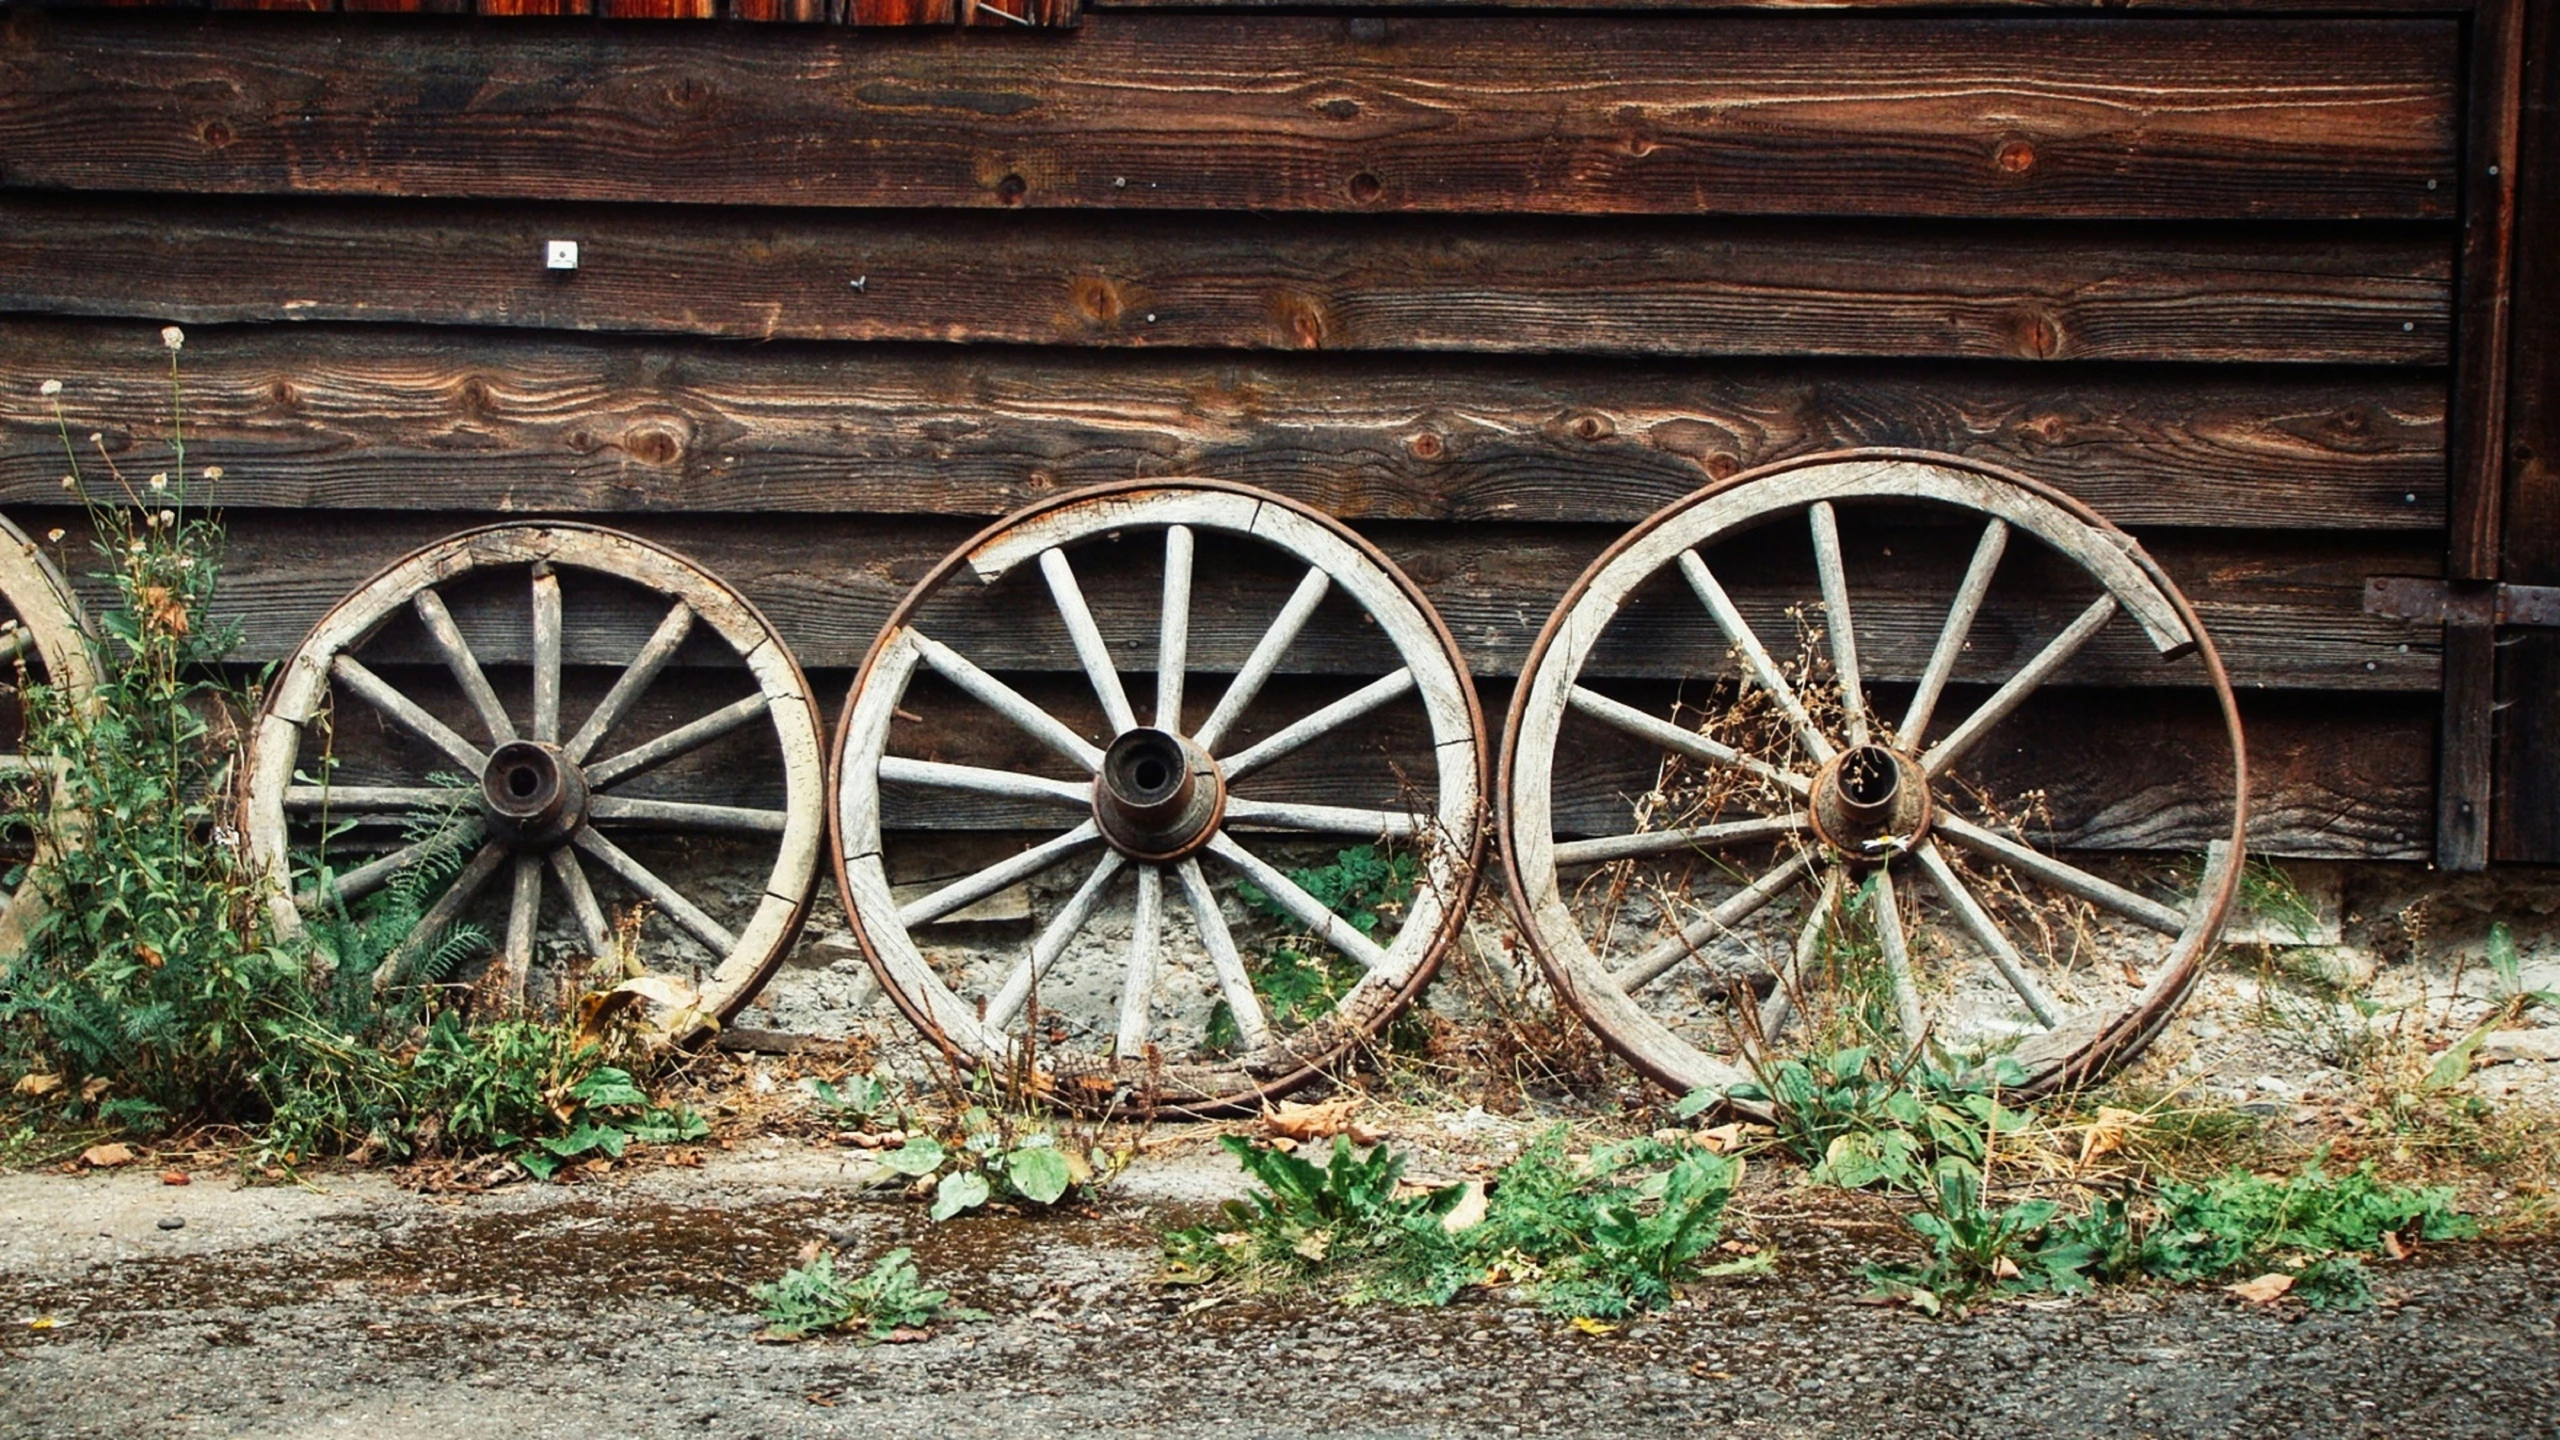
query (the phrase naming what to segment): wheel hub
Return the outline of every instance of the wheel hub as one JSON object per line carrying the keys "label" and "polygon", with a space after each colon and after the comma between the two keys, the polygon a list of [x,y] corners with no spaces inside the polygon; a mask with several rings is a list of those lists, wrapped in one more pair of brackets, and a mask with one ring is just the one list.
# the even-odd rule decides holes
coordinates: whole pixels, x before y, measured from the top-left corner
{"label": "wheel hub", "polygon": [[1834,849],[1854,857],[1880,859],[1913,847],[1926,835],[1933,813],[1926,773],[1915,758],[1882,745],[1868,744],[1848,748],[1822,767],[1813,782],[1809,811],[1818,836]]}
{"label": "wheel hub", "polygon": [[1225,785],[1217,764],[1206,752],[1183,737],[1158,729],[1141,727],[1122,733],[1106,751],[1095,785],[1094,812],[1101,833],[1114,848],[1133,859],[1161,862],[1178,859],[1198,851],[1215,833],[1225,806]]}
{"label": "wheel hub", "polygon": [[500,745],[491,755],[481,783],[484,814],[494,835],[521,848],[550,849],[566,842],[586,817],[589,791],[581,769],[565,757],[556,745],[517,739]]}

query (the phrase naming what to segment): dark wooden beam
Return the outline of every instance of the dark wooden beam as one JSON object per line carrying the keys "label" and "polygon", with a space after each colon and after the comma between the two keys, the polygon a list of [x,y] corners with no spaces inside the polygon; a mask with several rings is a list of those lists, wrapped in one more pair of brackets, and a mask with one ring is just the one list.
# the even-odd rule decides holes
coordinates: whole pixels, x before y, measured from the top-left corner
{"label": "dark wooden beam", "polygon": [[[1207,475],[1276,488],[1353,519],[1630,522],[1743,467],[1850,446],[1892,445],[1953,451],[2022,468],[2129,525],[2442,533],[2444,385],[2439,374],[2281,367],[1634,363],[1524,359],[1060,354],[1002,350],[652,342],[463,331],[314,325],[193,331],[182,357],[189,431],[199,458],[224,464],[229,507],[584,513],[897,512],[993,517],[1065,487],[1144,475]],[[96,430],[119,462],[149,470],[166,439],[167,360],[153,324],[0,320],[0,505],[58,501],[63,442],[40,382],[58,378],[75,438]]]}
{"label": "dark wooden beam", "polygon": [[1001,208],[2449,219],[2458,196],[2460,27],[2453,19],[1886,17],[1836,13],[1393,19],[1123,14],[1074,32],[792,32],[527,21],[461,28],[412,21],[16,10],[0,55],[0,146],[9,185],[39,188]]}
{"label": "dark wooden beam", "polygon": [[[127,199],[0,194],[0,310],[208,322],[350,320],[736,337],[1168,347],[1660,355],[1878,356],[2069,360],[2445,364],[2452,325],[2453,236],[2441,227],[2146,227],[2074,225],[1107,215],[1088,212],[1010,216],[646,207],[177,199],[139,207]],[[580,245],[576,271],[545,269],[544,245],[557,237]]]}

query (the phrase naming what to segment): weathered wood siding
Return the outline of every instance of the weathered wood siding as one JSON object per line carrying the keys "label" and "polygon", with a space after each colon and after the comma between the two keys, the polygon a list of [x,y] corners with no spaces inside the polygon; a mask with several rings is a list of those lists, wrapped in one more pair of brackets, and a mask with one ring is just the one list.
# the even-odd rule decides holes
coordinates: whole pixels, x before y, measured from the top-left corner
{"label": "weathered wood siding", "polygon": [[[2366,576],[2445,574],[2466,332],[2472,12],[2428,3],[2289,10],[2279,2],[2209,16],[1935,11],[1310,15],[1105,8],[1072,30],[897,30],[454,17],[15,10],[0,19],[0,499],[31,531],[62,522],[59,443],[33,389],[48,377],[117,454],[150,454],[166,390],[156,324],[186,323],[185,385],[196,453],[222,461],[233,537],[228,593],[252,660],[275,657],[366,572],[414,544],[495,514],[585,514],[675,543],[757,599],[832,693],[906,583],[985,518],[1060,487],[1133,475],[1215,474],[1298,494],[1362,525],[1424,584],[1497,701],[1563,587],[1626,524],[1740,467],[1854,444],[1921,445],[2000,461],[2057,483],[2139,532],[2199,604],[2247,698],[2263,848],[2280,853],[2422,858],[2434,849],[2442,629],[2363,613]],[[2043,744],[2090,843],[2191,846],[2193,697],[2150,689],[2138,656],[2098,646],[2072,673]],[[1871,669],[1888,678],[1933,635],[1937,616],[1878,575]],[[2146,707],[2142,737],[2100,757],[2073,716]],[[1193,645],[1211,659],[1251,640],[1204,599]],[[1624,783],[1599,755],[1562,788],[1596,800]],[[1794,576],[1737,583],[1745,608],[1782,603]],[[580,269],[547,273],[541,245],[578,239]]]}

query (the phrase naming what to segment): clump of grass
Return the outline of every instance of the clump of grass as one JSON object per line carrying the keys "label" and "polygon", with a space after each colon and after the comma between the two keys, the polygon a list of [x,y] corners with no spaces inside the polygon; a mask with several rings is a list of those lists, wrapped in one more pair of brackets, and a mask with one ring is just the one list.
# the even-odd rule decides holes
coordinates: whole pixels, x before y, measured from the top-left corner
{"label": "clump of grass", "polygon": [[1766,1264],[1765,1258],[1717,1267],[1703,1263],[1721,1241],[1725,1210],[1741,1171],[1738,1163],[1711,1152],[1640,1139],[1570,1155],[1565,1130],[1557,1126],[1487,1183],[1416,1192],[1399,1187],[1404,1160],[1382,1145],[1362,1155],[1339,1136],[1325,1165],[1229,1136],[1225,1142],[1261,1188],[1246,1200],[1228,1202],[1220,1226],[1179,1229],[1166,1236],[1167,1280],[1178,1284],[1229,1282],[1260,1288],[1317,1287],[1349,1300],[1440,1306],[1474,1287],[1507,1286],[1554,1314],[1602,1319],[1657,1309],[1669,1302],[1681,1282]]}
{"label": "clump of grass", "polygon": [[867,1273],[855,1278],[837,1270],[834,1252],[821,1249],[774,1281],[750,1288],[765,1324],[758,1339],[796,1342],[824,1332],[849,1332],[866,1344],[901,1338],[919,1338],[934,1325],[985,1320],[987,1312],[953,1304],[947,1291],[926,1287],[907,1247],[889,1251]]}

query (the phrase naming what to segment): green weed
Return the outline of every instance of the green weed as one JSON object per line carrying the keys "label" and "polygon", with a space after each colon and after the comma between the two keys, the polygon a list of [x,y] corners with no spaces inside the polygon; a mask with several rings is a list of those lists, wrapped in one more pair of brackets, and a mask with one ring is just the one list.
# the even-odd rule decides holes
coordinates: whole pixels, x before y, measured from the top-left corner
{"label": "green weed", "polygon": [[867,1344],[889,1339],[902,1330],[919,1330],[937,1324],[979,1321],[989,1318],[986,1312],[952,1304],[948,1292],[926,1287],[906,1247],[886,1253],[867,1274],[853,1279],[838,1273],[833,1252],[822,1251],[772,1282],[750,1287],[766,1326],[758,1338],[794,1341],[827,1331],[848,1331]]}
{"label": "green weed", "polygon": [[[1258,888],[1246,882],[1236,892],[1249,908],[1289,929],[1247,962],[1248,976],[1271,1024],[1282,1029],[1298,1028],[1318,1018],[1355,985],[1364,971],[1355,961],[1298,932],[1298,920]],[[1290,871],[1291,880],[1366,936],[1408,906],[1419,882],[1419,862],[1415,855],[1364,844],[1341,849],[1331,863]],[[1229,1008],[1222,1000],[1213,1007],[1204,1036],[1211,1049],[1232,1049],[1242,1041]]]}
{"label": "green weed", "polygon": [[[1787,1058],[1762,1065],[1754,1082],[1734,1088],[1733,1097],[1769,1105],[1780,1146],[1811,1167],[1814,1180],[1853,1189],[1876,1188],[1919,1193],[1932,1187],[1931,1164],[1950,1156],[1982,1167],[1999,1137],[2025,1128],[2026,1115],[1999,1102],[2000,1089],[2023,1078],[2014,1061],[2001,1057],[1979,1071],[1959,1075],[1917,1061],[1899,1072],[1869,1047],[1858,1046],[1804,1059]],[[1703,1094],[1690,1096],[1678,1107],[1684,1116],[1699,1113],[1718,1097]]]}
{"label": "green weed", "polygon": [[1403,1159],[1381,1145],[1362,1155],[1339,1136],[1325,1165],[1229,1136],[1225,1142],[1260,1188],[1245,1200],[1228,1202],[1220,1226],[1177,1230],[1166,1237],[1167,1281],[1195,1285],[1225,1279],[1262,1287],[1326,1283],[1345,1299],[1442,1306],[1470,1287],[1508,1283],[1551,1313],[1606,1319],[1661,1307],[1680,1282],[1745,1267],[1703,1265],[1721,1238],[1724,1212],[1739,1171],[1732,1161],[1703,1150],[1678,1150],[1646,1139],[1595,1148],[1586,1158],[1567,1155],[1565,1130],[1558,1126],[1484,1186],[1400,1191]]}
{"label": "green weed", "polygon": [[880,1158],[889,1171],[920,1181],[936,1177],[931,1218],[938,1222],[997,1201],[1040,1210],[1059,1204],[1072,1192],[1081,1192],[1117,1169],[1119,1161],[1079,1145],[1063,1143],[1052,1129],[1027,1125],[1003,1113],[975,1103],[962,1109],[953,1128],[941,1138],[919,1132]]}

